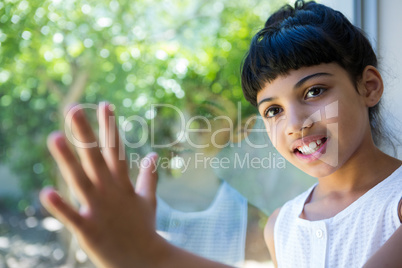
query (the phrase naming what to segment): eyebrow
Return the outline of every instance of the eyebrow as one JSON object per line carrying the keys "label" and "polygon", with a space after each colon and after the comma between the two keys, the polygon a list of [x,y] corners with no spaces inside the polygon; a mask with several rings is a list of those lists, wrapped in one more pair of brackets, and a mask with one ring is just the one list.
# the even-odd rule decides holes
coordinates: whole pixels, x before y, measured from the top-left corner
{"label": "eyebrow", "polygon": [[321,72],[323,73],[318,73],[312,74],[303,78],[298,82],[295,84],[294,89],[296,89],[300,87],[307,81],[310,79],[321,76],[332,76],[332,74],[328,73],[327,73]]}
{"label": "eyebrow", "polygon": [[[313,78],[321,76],[332,76],[332,74],[323,72],[319,73],[317,73],[309,75],[303,78],[295,84],[293,88],[294,90],[301,87],[304,83]],[[257,109],[262,103],[266,102],[269,102],[277,98],[275,97],[269,97],[262,100],[257,104]]]}

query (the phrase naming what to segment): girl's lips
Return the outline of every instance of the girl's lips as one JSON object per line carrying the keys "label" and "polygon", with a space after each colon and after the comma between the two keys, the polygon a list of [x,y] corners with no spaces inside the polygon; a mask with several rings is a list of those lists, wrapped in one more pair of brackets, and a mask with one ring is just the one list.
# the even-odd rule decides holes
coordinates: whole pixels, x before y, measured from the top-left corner
{"label": "girl's lips", "polygon": [[[325,137],[320,138],[322,139],[312,138],[307,139],[309,140],[303,139],[303,144],[305,145],[297,145],[294,150],[294,153],[298,159],[302,161],[302,162],[309,163],[319,159],[326,151],[329,138]],[[311,146],[308,148],[301,149],[307,154],[303,154],[299,149],[296,148],[305,147],[303,146],[308,147],[309,143],[310,145],[314,142],[316,146]],[[315,148],[310,148],[313,147]]]}
{"label": "girl's lips", "polygon": [[310,135],[312,136],[307,136],[298,139],[293,142],[291,147],[291,151],[293,151],[300,147],[306,146],[309,147],[310,143],[315,142],[319,141],[317,140],[322,140],[326,138],[328,138],[324,135]]}

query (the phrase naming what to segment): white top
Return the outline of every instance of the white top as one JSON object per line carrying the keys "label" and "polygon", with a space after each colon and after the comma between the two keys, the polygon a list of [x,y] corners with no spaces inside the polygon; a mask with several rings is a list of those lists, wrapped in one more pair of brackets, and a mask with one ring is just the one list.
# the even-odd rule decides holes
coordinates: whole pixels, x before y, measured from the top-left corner
{"label": "white top", "polygon": [[247,200],[227,183],[223,181],[214,200],[208,209],[196,212],[184,212],[173,209],[160,198],[157,201],[157,212],[156,225],[158,233],[171,243],[179,247],[187,250],[201,256],[230,265],[240,265],[244,262],[245,256],[245,242],[247,226]]}
{"label": "white top", "polygon": [[334,217],[322,220],[311,221],[300,218],[306,200],[316,185],[294,199],[286,203],[280,210],[274,228],[274,239],[277,263],[279,268],[288,267],[307,267],[311,268],[318,267],[362,267],[369,258],[384,244],[401,224],[398,215],[398,204],[402,196],[402,166],[387,178],[378,184]]}

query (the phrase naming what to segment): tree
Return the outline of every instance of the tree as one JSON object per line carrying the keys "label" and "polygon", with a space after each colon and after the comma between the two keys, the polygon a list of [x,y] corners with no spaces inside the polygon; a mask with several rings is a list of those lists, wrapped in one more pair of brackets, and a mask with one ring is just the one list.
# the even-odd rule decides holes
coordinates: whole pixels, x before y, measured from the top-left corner
{"label": "tree", "polygon": [[[277,8],[284,1],[265,1],[231,0],[211,1],[169,0],[127,1],[59,0],[45,1],[7,0],[0,3],[0,141],[0,160],[12,168],[21,179],[23,189],[28,192],[54,183],[56,170],[45,146],[47,135],[53,130],[63,126],[63,109],[72,102],[96,103],[101,100],[107,100],[117,106],[118,113],[126,118],[134,114],[144,117],[147,123],[155,119],[166,130],[157,135],[159,140],[170,139],[176,135],[169,128],[176,119],[167,111],[150,110],[152,103],[173,103],[180,109],[205,102],[207,95],[218,94],[234,102],[241,101],[244,117],[256,111],[242,99],[239,73],[241,61],[248,47],[250,38],[261,25],[273,8]],[[124,125],[126,132],[134,140],[138,134],[134,125]]]}

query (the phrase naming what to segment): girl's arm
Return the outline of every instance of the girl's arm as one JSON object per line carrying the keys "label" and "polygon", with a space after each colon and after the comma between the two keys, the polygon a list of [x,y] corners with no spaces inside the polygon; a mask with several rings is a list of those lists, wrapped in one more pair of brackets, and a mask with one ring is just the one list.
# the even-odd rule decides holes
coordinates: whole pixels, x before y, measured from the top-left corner
{"label": "girl's arm", "polygon": [[[402,224],[394,233],[386,243],[371,257],[363,267],[366,268],[379,268],[383,267],[394,268],[401,267],[402,263]],[[402,208],[400,212],[402,215]]]}
{"label": "girl's arm", "polygon": [[106,103],[99,107],[98,116],[101,145],[102,151],[98,147],[97,139],[84,115],[83,111],[77,106],[73,108],[73,112],[67,115],[66,122],[71,122],[72,136],[75,139],[79,160],[69,146],[63,134],[57,132],[50,135],[48,141],[48,146],[59,167],[65,181],[77,198],[81,205],[80,210],[76,209],[62,199],[53,189],[49,188],[42,190],[40,197],[44,206],[70,230],[77,238],[80,244],[97,267],[136,267],[147,268],[170,267],[174,268],[187,267],[228,267],[197,256],[173,246],[166,241],[155,232],[156,189],[157,181],[156,165],[157,155],[152,153],[143,159],[135,190],[131,183],[122,144],[119,137],[113,114]]}

